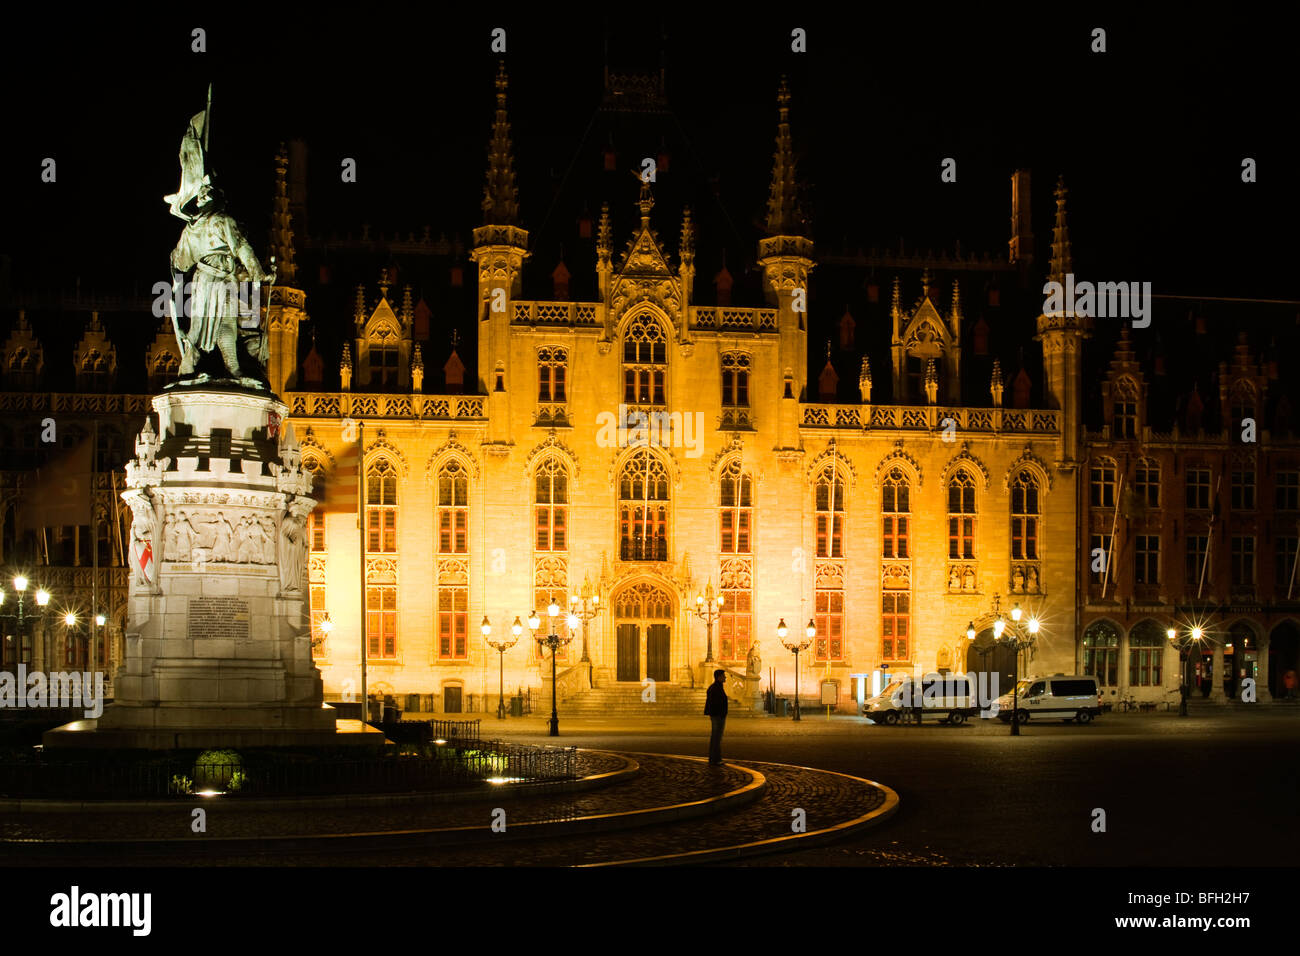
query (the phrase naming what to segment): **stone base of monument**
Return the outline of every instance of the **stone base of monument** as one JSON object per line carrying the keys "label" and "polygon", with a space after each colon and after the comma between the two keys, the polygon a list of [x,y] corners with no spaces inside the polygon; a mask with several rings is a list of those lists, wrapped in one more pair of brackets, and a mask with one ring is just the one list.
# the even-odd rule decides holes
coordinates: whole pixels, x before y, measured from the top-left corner
{"label": "stone base of monument", "polygon": [[314,506],[311,473],[303,471],[297,442],[283,422],[288,408],[267,391],[209,385],[173,387],[152,401],[160,422],[156,433],[148,422],[136,443],[137,459],[127,465],[125,500],[132,510],[131,552],[132,580],[127,616],[125,660],[115,679],[115,700],[97,720],[78,721],[45,734],[46,746],[179,747],[341,745],[382,741],[382,734],[338,733],[335,712],[324,705],[321,677],[311,658],[306,521]]}

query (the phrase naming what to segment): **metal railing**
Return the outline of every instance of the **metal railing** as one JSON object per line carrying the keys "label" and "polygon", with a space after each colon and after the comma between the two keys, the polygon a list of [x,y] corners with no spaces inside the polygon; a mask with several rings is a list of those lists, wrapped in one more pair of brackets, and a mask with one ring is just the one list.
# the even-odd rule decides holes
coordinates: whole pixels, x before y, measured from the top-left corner
{"label": "metal railing", "polygon": [[0,795],[11,798],[116,799],[182,799],[196,795],[253,796],[300,796],[428,792],[475,789],[503,782],[557,783],[576,779],[576,747],[556,748],[449,737],[441,744],[421,745],[418,753],[387,753],[375,756],[290,754],[250,751],[245,755],[199,762],[198,757],[175,754],[132,762],[119,759],[69,760],[48,755],[11,757],[0,761]]}

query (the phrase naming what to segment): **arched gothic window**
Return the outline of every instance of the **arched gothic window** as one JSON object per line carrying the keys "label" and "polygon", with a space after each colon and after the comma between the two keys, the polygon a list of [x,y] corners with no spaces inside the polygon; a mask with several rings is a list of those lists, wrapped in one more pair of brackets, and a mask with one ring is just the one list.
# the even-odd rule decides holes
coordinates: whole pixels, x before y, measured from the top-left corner
{"label": "arched gothic window", "polygon": [[753,515],[751,474],[742,471],[740,461],[733,459],[723,471],[720,483],[720,552],[726,554],[752,554]]}
{"label": "arched gothic window", "polygon": [[668,560],[669,483],[667,471],[662,461],[647,449],[633,453],[624,464],[619,483],[619,517],[620,555],[622,560]]}
{"label": "arched gothic window", "polygon": [[966,471],[959,471],[949,480],[948,491],[949,536],[949,559],[974,559],[974,548],[976,512],[975,501],[975,483]]}
{"label": "arched gothic window", "polygon": [[816,526],[816,557],[843,558],[843,541],[845,510],[845,482],[842,476],[837,474],[833,464],[828,464],[819,474],[815,488]]}
{"label": "arched gothic window", "polygon": [[910,557],[909,532],[910,502],[910,485],[906,476],[900,468],[894,467],[887,475],[882,488],[882,556],[886,558],[905,559]]}
{"label": "arched gothic window", "polygon": [[545,459],[535,470],[535,551],[567,551],[568,474],[561,461],[552,456]]}
{"label": "arched gothic window", "polygon": [[397,473],[391,461],[382,457],[374,460],[366,470],[367,549],[369,553],[395,553],[397,549]]}
{"label": "arched gothic window", "polygon": [[452,459],[444,463],[438,473],[437,486],[437,510],[438,554],[467,554],[469,517],[468,508],[468,477],[464,467],[459,461]]}
{"label": "arched gothic window", "polygon": [[662,327],[652,316],[643,314],[630,323],[624,335],[623,363],[624,367],[624,402],[628,405],[646,405],[658,407],[666,405],[665,384],[667,360],[667,338]]}

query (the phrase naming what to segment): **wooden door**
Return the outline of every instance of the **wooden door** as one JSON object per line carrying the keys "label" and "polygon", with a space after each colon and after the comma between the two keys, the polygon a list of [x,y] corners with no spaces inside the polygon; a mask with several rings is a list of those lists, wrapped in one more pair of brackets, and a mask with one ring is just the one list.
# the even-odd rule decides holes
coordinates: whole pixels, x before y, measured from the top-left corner
{"label": "wooden door", "polygon": [[649,625],[648,629],[647,652],[647,676],[656,681],[661,681],[665,682],[670,680],[670,629],[667,624],[658,623]]}
{"label": "wooden door", "polygon": [[636,624],[622,623],[617,626],[617,681],[640,681],[640,649],[639,645],[640,629]]}

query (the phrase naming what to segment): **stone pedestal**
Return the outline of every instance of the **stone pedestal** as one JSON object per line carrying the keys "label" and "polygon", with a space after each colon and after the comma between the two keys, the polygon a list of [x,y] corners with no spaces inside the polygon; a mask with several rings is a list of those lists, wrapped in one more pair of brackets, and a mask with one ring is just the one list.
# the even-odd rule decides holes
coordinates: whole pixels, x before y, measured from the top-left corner
{"label": "stone pedestal", "polygon": [[130,561],[132,576],[124,663],[114,678],[115,700],[97,721],[81,721],[46,734],[48,746],[179,747],[329,745],[358,741],[367,734],[336,734],[334,711],[324,706],[321,676],[311,660],[307,572],[307,517],[315,505],[310,473],[304,472],[292,431],[283,425],[288,408],[269,393],[237,387],[179,386],[153,399],[160,423],[156,434],[147,422],[136,443],[137,459],[127,465],[125,500],[132,510]]}

